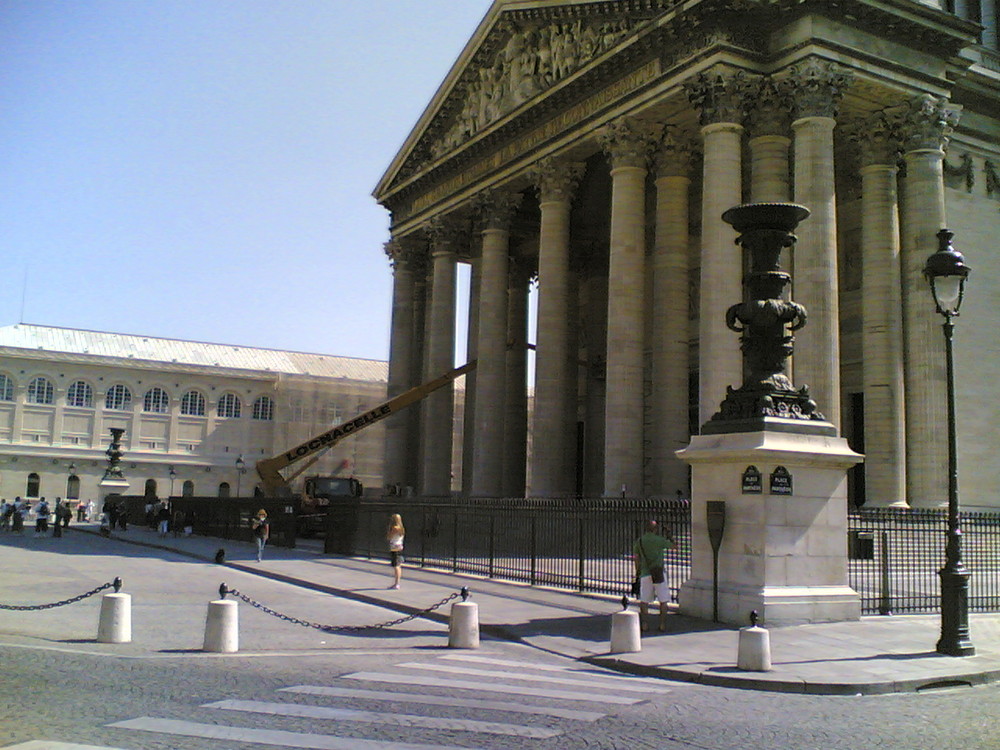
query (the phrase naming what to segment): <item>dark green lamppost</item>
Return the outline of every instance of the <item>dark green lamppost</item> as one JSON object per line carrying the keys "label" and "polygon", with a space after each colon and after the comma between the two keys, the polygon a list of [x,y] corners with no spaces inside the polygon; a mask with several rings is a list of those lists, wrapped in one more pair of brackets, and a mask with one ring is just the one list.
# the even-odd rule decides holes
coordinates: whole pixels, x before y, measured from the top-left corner
{"label": "dark green lamppost", "polygon": [[235,463],[237,470],[237,497],[241,497],[241,487],[242,477],[247,471],[245,462],[242,454],[240,454]]}
{"label": "dark green lamppost", "polygon": [[949,482],[948,493],[948,521],[945,565],[939,572],[941,583],[941,633],[936,648],[937,653],[955,656],[968,656],[976,654],[969,635],[968,612],[968,572],[963,565],[961,547],[962,537],[959,512],[953,350],[953,318],[957,317],[963,300],[965,283],[970,271],[963,258],[951,245],[953,233],[945,228],[937,233],[939,250],[928,258],[923,273],[931,287],[937,312],[945,318],[943,326],[946,356]]}

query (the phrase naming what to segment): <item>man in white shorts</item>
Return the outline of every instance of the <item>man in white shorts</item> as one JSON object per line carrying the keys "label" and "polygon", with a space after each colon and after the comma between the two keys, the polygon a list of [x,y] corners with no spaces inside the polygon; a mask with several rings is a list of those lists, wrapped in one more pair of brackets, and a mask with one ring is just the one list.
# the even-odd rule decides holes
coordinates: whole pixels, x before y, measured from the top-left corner
{"label": "man in white shorts", "polygon": [[667,605],[670,600],[670,589],[665,577],[664,566],[664,554],[675,546],[674,539],[660,535],[660,526],[654,519],[646,522],[646,532],[637,539],[633,547],[633,551],[636,569],[636,574],[640,581],[640,615],[641,629],[645,631],[651,629],[648,620],[648,605],[655,600],[659,603],[659,630],[663,632],[666,628]]}

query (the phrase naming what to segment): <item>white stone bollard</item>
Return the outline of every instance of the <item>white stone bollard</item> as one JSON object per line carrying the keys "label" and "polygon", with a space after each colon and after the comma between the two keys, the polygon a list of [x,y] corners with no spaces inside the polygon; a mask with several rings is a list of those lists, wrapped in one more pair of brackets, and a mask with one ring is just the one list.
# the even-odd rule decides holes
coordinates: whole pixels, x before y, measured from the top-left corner
{"label": "white stone bollard", "polygon": [[97,643],[131,643],[131,595],[117,592],[106,594],[102,597],[97,636]]}
{"label": "white stone bollard", "polygon": [[474,649],[479,648],[480,643],[478,605],[474,602],[464,601],[453,604],[451,609],[449,627],[449,648],[461,648]]}
{"label": "white stone bollard", "polygon": [[206,622],[203,651],[219,653],[234,653],[238,651],[238,602],[230,600],[218,600],[209,602]]}
{"label": "white stone bollard", "polygon": [[612,614],[610,646],[610,653],[632,653],[641,651],[640,618],[638,612],[624,610]]}
{"label": "white stone bollard", "polygon": [[738,654],[737,666],[740,670],[766,672],[771,670],[771,659],[769,641],[769,632],[765,629],[755,625],[742,628],[739,633]]}

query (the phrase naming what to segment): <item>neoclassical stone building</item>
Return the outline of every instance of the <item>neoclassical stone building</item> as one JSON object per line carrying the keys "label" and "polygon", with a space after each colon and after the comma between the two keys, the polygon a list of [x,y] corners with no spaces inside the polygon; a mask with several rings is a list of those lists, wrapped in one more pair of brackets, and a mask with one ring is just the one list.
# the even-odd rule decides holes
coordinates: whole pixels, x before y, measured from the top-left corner
{"label": "neoclassical stone building", "polygon": [[[782,261],[794,277],[792,297],[808,309],[810,322],[798,335],[790,374],[796,385],[808,385],[820,409],[868,459],[852,486],[853,499],[872,505],[938,506],[947,498],[946,395],[943,335],[921,270],[946,225],[974,271],[958,328],[959,429],[963,503],[974,507],[999,503],[1000,463],[989,439],[1000,412],[988,388],[1000,359],[998,316],[1000,209],[1000,62],[993,0],[952,8],[909,0],[744,0],[496,0],[375,190],[375,198],[391,212],[390,255],[395,276],[388,390],[393,394],[452,367],[457,316],[468,317],[469,353],[479,364],[467,383],[462,472],[451,471],[453,394],[442,391],[387,426],[386,479],[438,496],[457,489],[472,496],[671,495],[687,486],[687,469],[674,455],[717,409],[728,387],[742,382],[738,336],[725,326],[726,308],[740,300],[744,260],[721,213],[742,202],[791,201],[808,206],[812,216],[800,225],[794,255]],[[471,265],[470,310],[456,310],[455,271],[459,263]],[[525,378],[528,341],[536,347],[533,414],[529,425]],[[537,331],[527,331],[528,287],[537,280]]]}
{"label": "neoclassical stone building", "polygon": [[[132,495],[250,496],[258,482],[254,467],[257,460],[275,455],[385,400],[387,369],[385,362],[314,354],[33,325],[19,324],[0,327],[0,496],[98,501],[112,427],[124,429],[122,466]],[[382,486],[383,426],[377,424],[332,448],[307,474],[352,474],[377,493]],[[245,471],[240,473],[237,458],[242,458]]]}

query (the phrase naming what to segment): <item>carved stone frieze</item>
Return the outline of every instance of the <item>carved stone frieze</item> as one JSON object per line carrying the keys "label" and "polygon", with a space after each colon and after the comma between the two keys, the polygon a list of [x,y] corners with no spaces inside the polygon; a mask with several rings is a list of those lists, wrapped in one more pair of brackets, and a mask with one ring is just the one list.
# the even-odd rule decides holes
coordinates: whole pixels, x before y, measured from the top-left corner
{"label": "carved stone frieze", "polygon": [[548,158],[539,162],[532,171],[532,178],[537,188],[541,202],[555,201],[566,202],[571,200],[585,171],[585,164],[581,162],[570,162],[556,158]]}
{"label": "carved stone frieze", "polygon": [[629,20],[586,20],[579,19],[543,24],[517,25],[491,61],[483,62],[465,81],[462,103],[454,122],[444,135],[430,146],[431,157],[437,158],[452,150],[486,127],[578,70],[622,40],[633,26]]}
{"label": "carved stone frieze", "polygon": [[745,127],[750,138],[762,136],[775,135],[787,136],[790,128],[790,110],[791,106],[785,91],[779,89],[774,80],[767,76],[759,78],[759,85],[751,105],[748,109],[745,121]]}
{"label": "carved stone frieze", "polygon": [[663,134],[663,125],[625,117],[609,123],[599,135],[598,139],[602,147],[611,160],[613,168],[624,167],[634,167],[647,168],[651,157]]}
{"label": "carved stone frieze", "polygon": [[906,152],[918,150],[942,150],[946,148],[949,137],[960,119],[960,110],[949,103],[945,97],[938,98],[928,94],[923,94],[911,100],[899,110],[900,130]]}
{"label": "carved stone frieze", "polygon": [[794,118],[813,117],[821,117],[836,118],[839,105],[846,90],[854,80],[854,75],[835,63],[811,57],[798,64],[791,66],[787,75],[778,81],[778,89],[791,101]]}
{"label": "carved stone frieze", "polygon": [[751,78],[743,71],[720,67],[700,74],[684,86],[690,102],[699,112],[701,125],[720,123],[731,123],[742,124],[745,113],[745,104],[752,91]]}
{"label": "carved stone frieze", "polygon": [[482,194],[477,201],[483,230],[509,230],[511,222],[522,200],[521,194],[503,190],[493,190]]}

